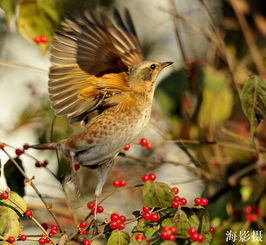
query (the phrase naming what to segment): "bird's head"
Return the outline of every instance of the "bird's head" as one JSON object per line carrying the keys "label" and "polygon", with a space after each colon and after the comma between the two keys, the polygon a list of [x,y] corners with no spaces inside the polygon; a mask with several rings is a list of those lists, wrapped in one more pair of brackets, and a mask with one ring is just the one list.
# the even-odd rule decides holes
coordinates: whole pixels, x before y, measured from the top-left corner
{"label": "bird's head", "polygon": [[155,82],[156,79],[159,73],[166,67],[172,64],[174,62],[165,62],[161,63],[152,61],[144,61],[137,64],[133,65],[129,72],[129,83],[133,91],[143,92],[148,89],[148,91],[149,91],[153,90]]}

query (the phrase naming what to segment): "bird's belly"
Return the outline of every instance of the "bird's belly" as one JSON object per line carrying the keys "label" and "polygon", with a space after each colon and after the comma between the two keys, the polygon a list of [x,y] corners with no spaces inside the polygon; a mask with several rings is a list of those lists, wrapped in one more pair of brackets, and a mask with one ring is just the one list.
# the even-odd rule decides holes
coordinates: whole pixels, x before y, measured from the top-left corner
{"label": "bird's belly", "polygon": [[98,142],[88,149],[76,154],[76,159],[80,164],[92,167],[101,163],[116,156],[121,150],[124,146],[132,142],[136,138],[146,125],[148,123],[150,116],[150,111],[146,111],[140,115],[133,117],[130,115],[120,116],[120,120],[117,120],[114,124],[114,121],[106,122],[107,125],[103,124],[102,127],[106,129],[100,133],[104,136],[98,140]]}

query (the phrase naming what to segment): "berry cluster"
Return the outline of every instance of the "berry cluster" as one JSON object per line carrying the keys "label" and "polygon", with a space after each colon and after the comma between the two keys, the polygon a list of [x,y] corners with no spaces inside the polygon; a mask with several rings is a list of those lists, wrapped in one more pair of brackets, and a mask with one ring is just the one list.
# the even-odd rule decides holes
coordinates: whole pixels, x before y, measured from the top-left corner
{"label": "berry cluster", "polygon": [[145,138],[141,138],[139,144],[143,147],[144,147],[149,150],[153,149],[152,148],[152,144]]}
{"label": "berry cluster", "polygon": [[38,168],[45,167],[49,164],[48,160],[46,160],[43,162],[36,161],[35,163],[35,167]]}
{"label": "berry cluster", "polygon": [[165,240],[174,241],[175,241],[176,237],[176,235],[177,231],[175,227],[171,227],[165,226],[162,228],[162,232],[160,234],[161,239]]}
{"label": "berry cluster", "polygon": [[44,244],[50,243],[51,241],[49,237],[42,237],[38,239],[39,244],[43,245]]}
{"label": "berry cluster", "polygon": [[155,213],[151,213],[150,211],[150,208],[148,206],[144,206],[142,210],[141,214],[144,220],[149,220],[153,222],[157,222],[158,221],[160,217],[159,214],[154,212]]}
{"label": "berry cluster", "polygon": [[82,234],[86,235],[87,234],[87,230],[85,228],[87,227],[87,223],[85,221],[81,221],[83,222],[79,222],[81,223],[77,226],[77,230],[78,229],[80,234]]}
{"label": "berry cluster", "polygon": [[121,216],[117,213],[112,213],[110,217],[111,221],[109,225],[112,230],[116,229],[123,230],[125,228],[125,224],[124,224],[126,220],[127,220],[125,216]]}
{"label": "berry cluster", "polygon": [[149,174],[147,174],[142,176],[141,180],[144,182],[149,181],[147,180],[154,181],[156,180],[156,175],[153,173]]}
{"label": "berry cluster", "polygon": [[193,227],[188,228],[188,231],[187,231],[190,236],[190,240],[193,241],[200,243],[202,243],[204,240],[204,238],[202,234],[197,232],[197,229]]}
{"label": "berry cluster", "polygon": [[126,181],[124,180],[114,180],[113,182],[113,186],[116,187],[121,187],[126,186]]}
{"label": "berry cluster", "polygon": [[49,234],[52,235],[56,235],[58,233],[59,229],[57,225],[53,225],[50,227],[50,231]]}
{"label": "berry cluster", "polygon": [[175,196],[172,201],[172,205],[170,205],[174,208],[178,208],[180,204],[181,205],[183,206],[187,204],[187,199],[182,197],[182,198],[178,196]]}
{"label": "berry cluster", "polygon": [[19,148],[15,149],[15,154],[18,156],[22,155],[25,151],[25,150],[29,149],[29,144],[25,143],[22,148],[22,149]]}
{"label": "berry cluster", "polygon": [[[88,202],[87,205],[88,208],[91,209],[91,213],[95,213],[95,207],[96,201],[94,200],[95,201]],[[104,210],[105,209],[101,206],[97,206],[96,213],[102,213]]]}
{"label": "berry cluster", "polygon": [[196,205],[207,206],[209,202],[208,199],[203,197],[204,198],[195,198],[194,202]]}
{"label": "berry cluster", "polygon": [[129,145],[128,143],[123,149],[123,150],[128,151],[131,147],[130,143]]}
{"label": "berry cluster", "polygon": [[262,216],[262,212],[261,208],[260,208],[256,206],[252,206],[248,205],[249,206],[245,206],[243,210],[245,215],[245,220],[249,222],[253,223],[257,221],[258,217]]}
{"label": "berry cluster", "polygon": [[141,233],[137,233],[135,237],[135,239],[139,242],[140,242],[146,239],[144,235]]}
{"label": "berry cluster", "polygon": [[48,40],[47,36],[43,35],[39,35],[41,36],[36,36],[33,40],[35,44],[45,44],[49,41]]}

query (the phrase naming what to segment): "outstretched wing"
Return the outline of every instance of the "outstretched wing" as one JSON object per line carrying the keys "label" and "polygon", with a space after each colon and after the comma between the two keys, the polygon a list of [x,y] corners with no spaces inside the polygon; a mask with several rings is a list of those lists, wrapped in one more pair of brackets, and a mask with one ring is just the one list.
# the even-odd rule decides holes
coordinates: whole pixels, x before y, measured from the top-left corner
{"label": "outstretched wing", "polygon": [[118,104],[122,93],[130,91],[130,87],[127,73],[131,66],[142,61],[143,57],[138,39],[128,10],[125,11],[125,20],[122,19],[118,11],[114,10],[114,17],[115,24],[105,15],[101,12],[96,16],[90,11],[83,14],[77,17],[69,17],[64,20],[60,29],[56,34],[51,47],[51,66],[49,76],[49,94],[52,106],[57,115],[67,115],[71,122],[81,121],[86,119],[93,112]]}

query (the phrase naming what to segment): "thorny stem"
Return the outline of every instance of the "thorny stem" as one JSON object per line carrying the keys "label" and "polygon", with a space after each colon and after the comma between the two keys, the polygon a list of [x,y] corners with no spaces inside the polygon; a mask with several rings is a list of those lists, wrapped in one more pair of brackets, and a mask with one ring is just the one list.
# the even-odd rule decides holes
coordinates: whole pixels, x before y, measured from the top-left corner
{"label": "thorny stem", "polygon": [[[60,231],[62,232],[62,228],[56,217],[49,206],[45,199],[44,199],[39,191],[33,182],[34,181],[31,181],[29,182],[32,187],[45,206],[48,211],[51,215],[58,226]],[[12,162],[17,168],[22,175],[23,175],[25,179],[30,179],[26,174],[22,168],[20,166],[10,155],[4,148],[2,150],[9,158]]]}

